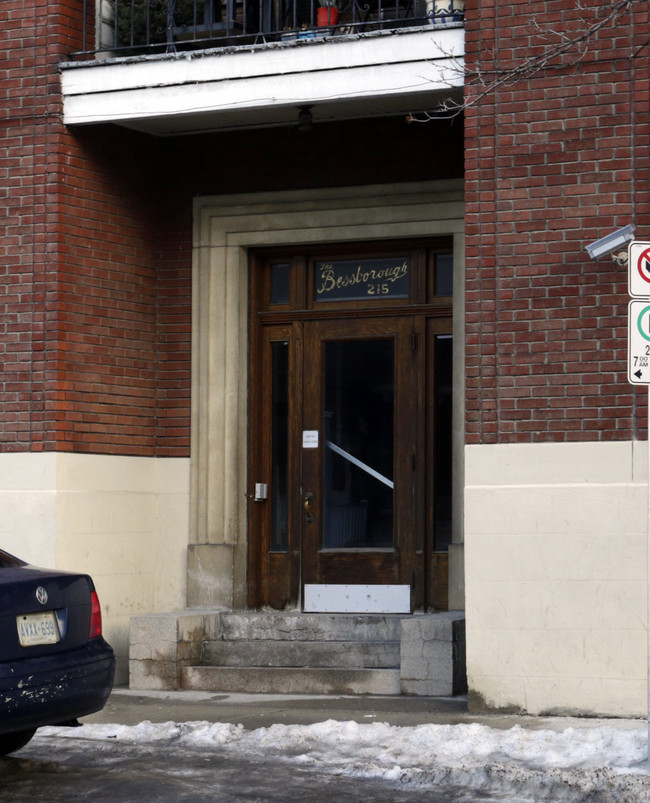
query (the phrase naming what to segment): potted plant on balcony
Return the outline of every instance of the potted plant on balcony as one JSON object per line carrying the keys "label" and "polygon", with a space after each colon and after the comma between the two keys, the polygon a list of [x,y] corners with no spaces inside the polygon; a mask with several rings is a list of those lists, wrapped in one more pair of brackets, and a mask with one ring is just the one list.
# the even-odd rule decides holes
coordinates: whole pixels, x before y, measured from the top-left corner
{"label": "potted plant on balcony", "polygon": [[465,0],[426,0],[427,16],[432,24],[439,22],[453,22],[464,20]]}
{"label": "potted plant on balcony", "polygon": [[319,4],[320,6],[317,11],[317,27],[326,27],[336,25],[338,21],[339,11],[337,4],[337,0],[319,0]]}

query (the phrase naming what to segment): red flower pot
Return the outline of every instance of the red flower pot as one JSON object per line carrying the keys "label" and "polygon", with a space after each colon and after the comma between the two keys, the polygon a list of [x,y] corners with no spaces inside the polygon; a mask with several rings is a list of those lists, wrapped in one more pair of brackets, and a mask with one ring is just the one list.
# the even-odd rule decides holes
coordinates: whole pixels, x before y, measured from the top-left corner
{"label": "red flower pot", "polygon": [[327,7],[319,7],[317,10],[317,25],[320,27],[325,27],[337,24],[339,13],[337,8],[330,6]]}

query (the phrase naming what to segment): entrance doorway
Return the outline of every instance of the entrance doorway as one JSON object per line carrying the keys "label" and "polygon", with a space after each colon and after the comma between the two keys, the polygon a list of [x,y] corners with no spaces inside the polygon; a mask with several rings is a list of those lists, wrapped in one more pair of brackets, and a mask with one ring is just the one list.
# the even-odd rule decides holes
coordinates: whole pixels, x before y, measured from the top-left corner
{"label": "entrance doorway", "polygon": [[319,247],[309,251],[259,251],[250,256],[251,304],[249,426],[249,602],[252,607],[268,606],[280,609],[301,606],[305,584],[409,585],[413,609],[445,609],[447,593],[446,550],[451,538],[452,243],[442,240]]}

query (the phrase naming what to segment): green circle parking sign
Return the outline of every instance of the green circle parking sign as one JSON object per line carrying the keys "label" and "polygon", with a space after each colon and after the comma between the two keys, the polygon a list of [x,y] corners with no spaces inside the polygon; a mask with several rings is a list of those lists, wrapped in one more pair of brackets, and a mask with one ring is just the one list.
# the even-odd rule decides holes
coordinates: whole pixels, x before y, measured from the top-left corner
{"label": "green circle parking sign", "polygon": [[650,305],[643,308],[640,312],[637,317],[637,326],[639,333],[645,340],[650,341],[650,325],[648,325],[648,331],[645,331],[643,325],[643,318],[645,314],[650,312]]}

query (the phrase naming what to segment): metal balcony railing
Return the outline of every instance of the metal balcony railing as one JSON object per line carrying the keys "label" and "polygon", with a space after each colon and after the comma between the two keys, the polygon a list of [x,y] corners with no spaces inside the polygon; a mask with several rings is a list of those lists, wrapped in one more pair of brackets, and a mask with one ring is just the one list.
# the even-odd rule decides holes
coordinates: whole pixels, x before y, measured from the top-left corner
{"label": "metal balcony railing", "polygon": [[295,40],[399,28],[434,25],[463,20],[465,0],[84,0],[84,39],[81,51],[72,55],[76,57],[139,55],[149,53],[170,53],[187,50]]}

